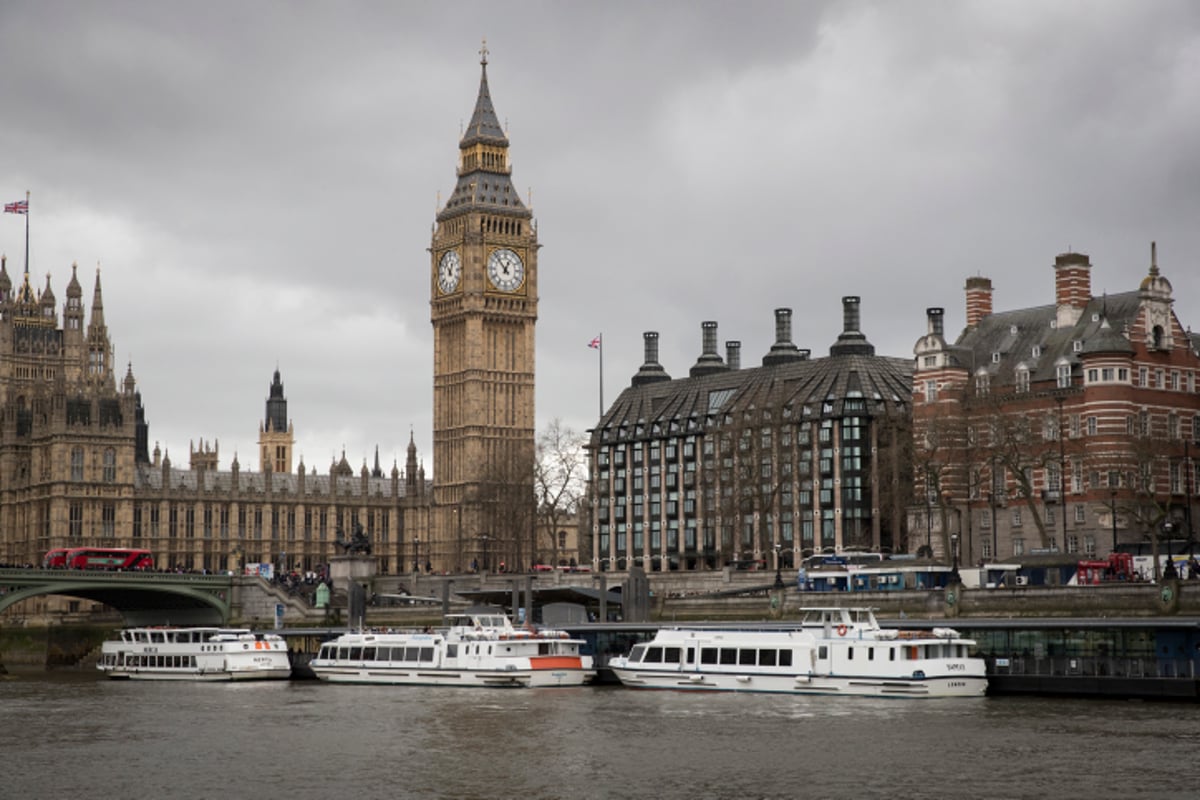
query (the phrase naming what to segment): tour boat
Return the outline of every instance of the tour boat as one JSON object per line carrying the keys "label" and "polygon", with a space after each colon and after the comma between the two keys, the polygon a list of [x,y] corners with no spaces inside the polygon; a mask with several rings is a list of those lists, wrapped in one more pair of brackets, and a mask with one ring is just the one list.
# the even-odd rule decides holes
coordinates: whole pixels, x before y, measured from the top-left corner
{"label": "tour boat", "polygon": [[984,659],[970,655],[975,642],[961,637],[954,629],[936,627],[929,631],[881,629],[871,608],[805,608],[798,629],[737,629],[675,628],[658,630],[654,640],[634,646],[628,656],[611,659],[608,664],[623,685],[633,688],[761,692],[889,697],[944,697],[983,696],[987,688]]}
{"label": "tour boat", "polygon": [[113,679],[235,681],[290,678],[291,669],[287,645],[280,636],[270,633],[253,632],[248,629],[229,629],[214,627],[146,627],[122,629],[117,638],[104,642],[97,668]]}
{"label": "tour boat", "polygon": [[592,656],[580,653],[585,642],[553,629],[514,628],[506,615],[494,613],[467,613],[447,615],[445,627],[417,632],[351,632],[325,643],[309,665],[318,678],[328,682],[481,687],[541,687],[578,686],[589,682],[595,675]]}

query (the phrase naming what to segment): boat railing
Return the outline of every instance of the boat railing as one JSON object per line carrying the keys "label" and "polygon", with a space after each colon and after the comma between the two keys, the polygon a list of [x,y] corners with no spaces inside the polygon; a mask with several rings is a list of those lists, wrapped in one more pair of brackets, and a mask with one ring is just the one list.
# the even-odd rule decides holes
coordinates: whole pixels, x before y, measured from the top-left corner
{"label": "boat railing", "polygon": [[987,656],[988,674],[1022,676],[1121,678],[1176,678],[1186,680],[1196,680],[1198,676],[1197,660],[1185,658],[1124,658],[1085,656],[1006,656]]}

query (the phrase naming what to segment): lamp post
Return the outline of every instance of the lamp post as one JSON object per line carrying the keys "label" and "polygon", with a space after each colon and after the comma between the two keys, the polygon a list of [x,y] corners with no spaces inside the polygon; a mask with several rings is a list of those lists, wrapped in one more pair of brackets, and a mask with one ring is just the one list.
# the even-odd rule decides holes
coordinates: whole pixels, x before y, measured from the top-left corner
{"label": "lamp post", "polygon": [[932,557],[931,534],[932,499],[932,493],[933,489],[931,485],[932,471],[930,467],[927,467],[926,472],[925,488],[926,506],[926,527],[927,531],[926,548],[926,553],[927,557]]}
{"label": "lamp post", "polygon": [[1115,487],[1110,487],[1110,505],[1112,536],[1112,553],[1117,552],[1118,540],[1117,524],[1116,497],[1117,492]]}
{"label": "lamp post", "polygon": [[952,569],[950,575],[950,581],[953,583],[960,583],[961,580],[958,569],[958,548],[959,534],[954,532],[950,537],[952,556]]}
{"label": "lamp post", "polygon": [[413,554],[414,572],[419,574],[420,570],[419,553],[419,536],[413,536]]}
{"label": "lamp post", "polygon": [[773,545],[775,555],[776,569],[774,588],[784,588],[784,585],[781,574],[781,555],[782,545],[778,542]]}
{"label": "lamp post", "polygon": [[1059,499],[1062,533],[1061,552],[1067,552],[1067,528],[1065,494],[1065,439],[1063,427],[1063,409],[1065,396],[1059,394],[1055,399],[1058,406],[1057,435],[1059,443],[1059,454],[1058,495]]}
{"label": "lamp post", "polygon": [[482,557],[483,571],[485,574],[489,571],[488,548],[489,535],[485,533],[479,536],[481,543],[481,553]]}
{"label": "lamp post", "polygon": [[993,491],[988,491],[988,500],[991,519],[993,546],[991,554],[993,561],[997,561],[999,557],[998,552],[998,521],[996,517],[995,495]]}

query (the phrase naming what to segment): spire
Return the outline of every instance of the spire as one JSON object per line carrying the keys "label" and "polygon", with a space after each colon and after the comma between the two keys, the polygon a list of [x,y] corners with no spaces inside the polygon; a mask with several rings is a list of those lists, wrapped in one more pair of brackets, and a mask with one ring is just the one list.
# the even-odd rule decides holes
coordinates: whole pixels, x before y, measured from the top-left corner
{"label": "spire", "polygon": [[77,263],[72,263],[72,275],[67,287],[67,298],[82,298],[82,289],[77,277]]}
{"label": "spire", "polygon": [[490,94],[486,70],[488,51],[485,38],[480,49],[481,79],[476,103],[472,117],[466,129],[460,146],[464,147],[481,142],[486,142],[506,147],[509,143],[495,113]]}
{"label": "spire", "polygon": [[379,460],[379,448],[376,444],[375,450],[374,465],[371,473],[373,477],[379,478],[383,477],[383,475]]}
{"label": "spire", "polygon": [[460,152],[456,186],[437,218],[439,222],[462,213],[474,210],[485,210],[492,213],[498,212],[524,218],[531,218],[532,214],[523,204],[511,180],[511,167],[508,156],[509,141],[498,120],[491,98],[487,74],[487,50],[486,41],[481,49],[481,79],[474,110],[470,121],[459,142]]}
{"label": "spire", "polygon": [[100,274],[100,269],[97,267],[91,311],[91,318],[90,327],[101,329],[105,327],[103,312],[102,294]]}
{"label": "spire", "polygon": [[264,430],[279,433],[287,432],[288,428],[287,413],[287,401],[284,395],[284,389],[278,367],[273,373],[273,380],[269,390],[269,397],[266,403],[266,410]]}

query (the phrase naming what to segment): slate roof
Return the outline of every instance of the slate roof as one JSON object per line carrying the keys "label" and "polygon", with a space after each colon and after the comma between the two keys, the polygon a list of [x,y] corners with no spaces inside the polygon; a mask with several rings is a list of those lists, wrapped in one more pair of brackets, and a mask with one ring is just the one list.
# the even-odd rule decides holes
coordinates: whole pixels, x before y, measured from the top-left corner
{"label": "slate roof", "polygon": [[[455,188],[445,206],[438,216],[439,220],[470,210],[480,210],[523,217],[531,217],[531,212],[525,207],[512,183],[506,167],[489,169],[481,166],[459,175]],[[468,150],[481,143],[507,149],[509,142],[499,122],[491,100],[487,77],[486,58],[482,61],[481,81],[474,112],[460,142],[460,150]]]}
{"label": "slate roof", "polygon": [[[1102,352],[1133,352],[1124,334],[1134,323],[1139,305],[1139,293],[1135,291],[1094,298],[1088,303],[1075,326],[1060,328],[1051,325],[1058,318],[1056,305],[1048,305],[991,314],[982,318],[974,328],[967,329],[948,350],[954,362],[974,373],[981,368],[986,369],[994,384],[1013,383],[1018,365],[1023,363],[1029,370],[1031,382],[1054,380],[1058,360],[1065,358],[1075,370],[1081,363],[1080,356]],[[1114,336],[1123,339],[1128,350],[1124,350]],[[1079,352],[1074,345],[1077,341],[1081,343]]]}
{"label": "slate roof", "polygon": [[913,359],[863,355],[840,355],[814,359],[797,359],[787,363],[742,369],[627,387],[605,413],[592,436],[602,441],[658,437],[664,434],[697,432],[722,421],[725,412],[750,406],[778,408],[790,403],[795,410],[795,418],[842,416],[847,399],[866,399],[864,416],[881,416],[881,403],[889,412],[911,404]]}

